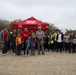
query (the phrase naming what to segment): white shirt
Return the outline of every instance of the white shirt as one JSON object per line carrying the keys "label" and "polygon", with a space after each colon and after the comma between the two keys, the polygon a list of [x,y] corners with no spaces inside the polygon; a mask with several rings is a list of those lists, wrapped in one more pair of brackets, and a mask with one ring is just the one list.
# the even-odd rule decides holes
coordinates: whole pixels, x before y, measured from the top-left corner
{"label": "white shirt", "polygon": [[57,42],[62,42],[61,33],[60,35],[59,33]]}

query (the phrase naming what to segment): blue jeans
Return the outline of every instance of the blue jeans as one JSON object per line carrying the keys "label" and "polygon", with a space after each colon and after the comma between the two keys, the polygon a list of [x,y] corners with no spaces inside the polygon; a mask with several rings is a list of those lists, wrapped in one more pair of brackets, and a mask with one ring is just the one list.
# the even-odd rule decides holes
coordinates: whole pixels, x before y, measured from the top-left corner
{"label": "blue jeans", "polygon": [[28,47],[26,47],[27,56],[29,54],[30,46]]}
{"label": "blue jeans", "polygon": [[35,46],[32,46],[31,44],[31,55],[35,55]]}
{"label": "blue jeans", "polygon": [[2,54],[8,53],[7,52],[7,42],[4,42],[2,45]]}
{"label": "blue jeans", "polygon": [[73,44],[72,42],[69,42],[69,53],[71,53],[72,52]]}

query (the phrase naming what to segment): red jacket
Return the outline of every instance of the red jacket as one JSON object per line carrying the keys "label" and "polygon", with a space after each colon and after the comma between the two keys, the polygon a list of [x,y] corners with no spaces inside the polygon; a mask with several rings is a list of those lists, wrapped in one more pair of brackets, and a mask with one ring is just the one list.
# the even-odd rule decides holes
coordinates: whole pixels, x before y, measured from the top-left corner
{"label": "red jacket", "polygon": [[28,30],[27,32],[22,32],[21,34],[23,43],[24,42],[26,41],[26,37],[29,36],[31,36],[31,34]]}
{"label": "red jacket", "polygon": [[8,38],[8,32],[6,32],[2,31],[1,34],[1,40],[4,41],[8,41],[9,36]]}
{"label": "red jacket", "polygon": [[8,36],[8,33],[6,32],[4,32],[4,41],[6,41]]}

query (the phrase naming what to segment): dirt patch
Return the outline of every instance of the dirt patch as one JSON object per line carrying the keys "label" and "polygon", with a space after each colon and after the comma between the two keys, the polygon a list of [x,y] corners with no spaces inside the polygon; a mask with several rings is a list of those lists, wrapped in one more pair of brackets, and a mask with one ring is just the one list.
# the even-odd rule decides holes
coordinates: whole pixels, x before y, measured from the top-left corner
{"label": "dirt patch", "polygon": [[11,51],[8,52],[7,56],[2,56],[1,54],[1,50],[0,53],[0,75],[76,75],[76,54],[70,53],[72,54],[66,53],[62,52],[64,53],[49,52],[45,52],[45,55],[37,55],[37,51],[36,54],[35,56],[27,55],[29,56],[25,55],[17,56],[13,56],[13,55]]}

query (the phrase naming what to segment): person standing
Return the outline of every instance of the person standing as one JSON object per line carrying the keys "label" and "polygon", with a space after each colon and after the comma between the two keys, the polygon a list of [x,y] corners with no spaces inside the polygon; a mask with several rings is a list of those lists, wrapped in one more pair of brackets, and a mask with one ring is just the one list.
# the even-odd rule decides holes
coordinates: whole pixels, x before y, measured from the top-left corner
{"label": "person standing", "polygon": [[48,43],[49,39],[48,32],[45,32],[44,41],[44,50],[47,49],[48,49]]}
{"label": "person standing", "polygon": [[13,31],[10,37],[10,41],[11,43],[10,44],[12,48],[13,55],[15,55],[16,51],[16,45],[15,41],[17,36],[17,32],[16,29],[13,29]]}
{"label": "person standing", "polygon": [[38,55],[40,55],[40,47],[42,50],[42,54],[45,55],[44,52],[44,40],[43,42],[44,33],[41,29],[41,26],[38,26],[38,31],[36,31],[37,42],[38,50]]}
{"label": "person standing", "polygon": [[54,31],[51,32],[50,43],[50,47],[53,52],[54,50]]}
{"label": "person standing", "polygon": [[57,36],[57,53],[59,49],[61,53],[62,52],[63,42],[63,35],[61,31],[59,29],[59,34]]}
{"label": "person standing", "polygon": [[64,38],[63,36],[64,40],[65,51],[68,51],[69,47],[69,37],[68,33],[65,33]]}
{"label": "person standing", "polygon": [[26,27],[25,29],[24,27],[24,31],[21,33],[22,39],[22,44],[24,48],[23,47],[24,53],[25,56],[26,45],[27,36],[28,37],[32,36],[31,35],[31,34]]}
{"label": "person standing", "polygon": [[3,31],[2,29],[1,35],[2,45],[2,53],[3,55],[7,55],[7,47],[8,43],[9,35],[7,27],[5,27]]}
{"label": "person standing", "polygon": [[27,56],[29,54],[30,46],[30,39],[27,35],[26,40],[26,50]]}
{"label": "person standing", "polygon": [[57,38],[58,30],[55,30],[54,35],[54,51],[58,50],[57,49]]}
{"label": "person standing", "polygon": [[69,42],[69,53],[72,53],[73,45],[74,33],[70,33],[69,37],[70,35]]}
{"label": "person standing", "polygon": [[72,53],[76,53],[76,33],[73,38],[73,42],[72,49]]}
{"label": "person standing", "polygon": [[16,41],[16,55],[21,55],[21,44],[22,40],[21,42],[21,37],[20,33],[18,33],[16,39],[15,43]]}
{"label": "person standing", "polygon": [[35,55],[35,49],[36,41],[36,37],[34,33],[35,32],[32,32],[32,36],[30,37],[31,49],[31,55]]}

